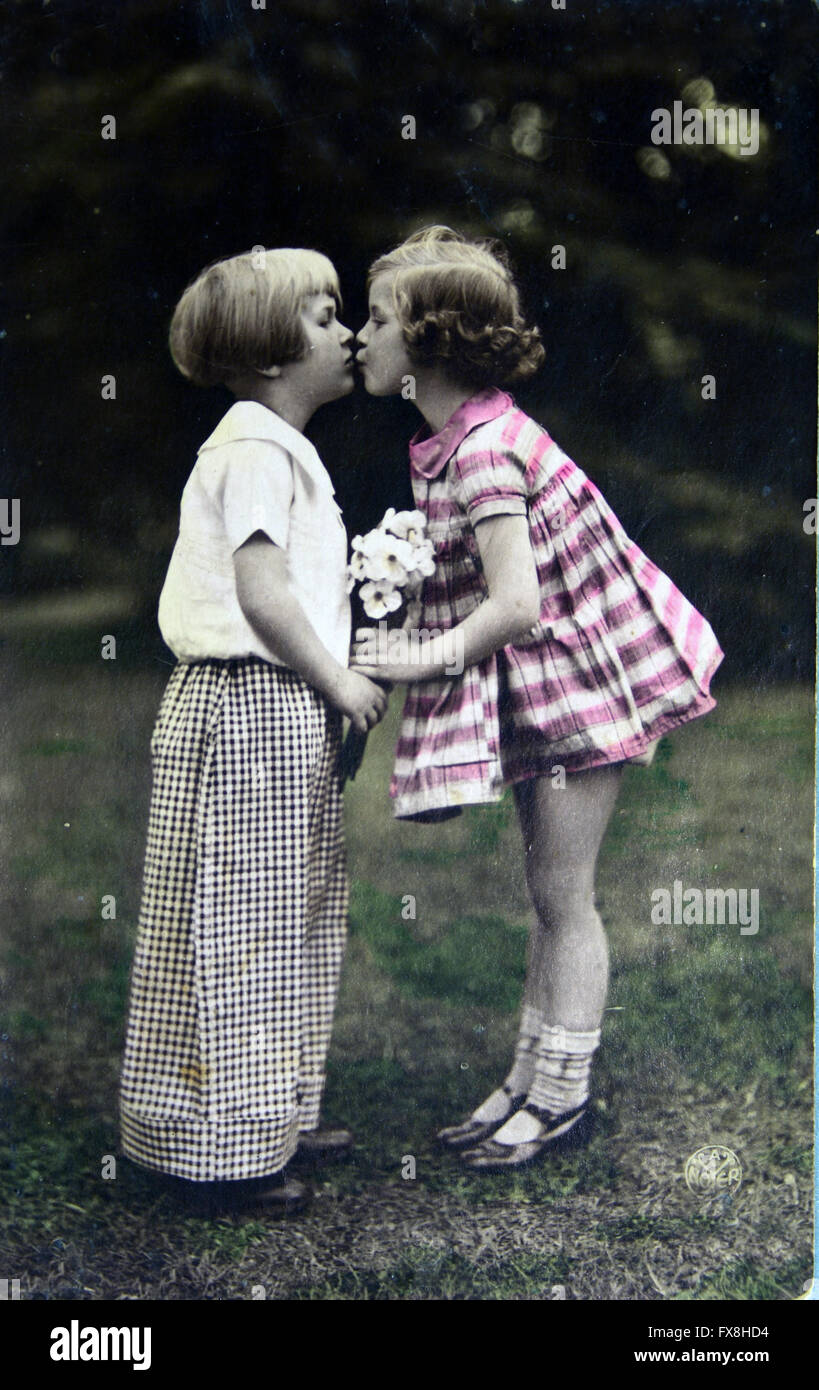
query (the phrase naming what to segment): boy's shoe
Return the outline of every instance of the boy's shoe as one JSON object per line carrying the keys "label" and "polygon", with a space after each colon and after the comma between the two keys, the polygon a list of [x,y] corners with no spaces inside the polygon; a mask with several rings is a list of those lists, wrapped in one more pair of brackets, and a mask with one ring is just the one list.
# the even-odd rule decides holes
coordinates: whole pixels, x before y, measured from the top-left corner
{"label": "boy's shoe", "polygon": [[514,1095],[505,1084],[501,1087],[508,1099],[508,1106],[502,1117],[489,1122],[476,1120],[472,1115],[459,1124],[441,1129],[436,1135],[437,1142],[450,1150],[459,1150],[470,1149],[479,1144],[490,1136],[504,1124],[508,1119],[525,1105],[526,1094]]}
{"label": "boy's shoe", "polygon": [[192,1182],[177,1180],[173,1190],[191,1214],[211,1218],[252,1208],[268,1216],[284,1216],[297,1214],[307,1207],[312,1197],[312,1192],[308,1185],[288,1175],[284,1169],[277,1173],[259,1179],[206,1182]]}
{"label": "boy's shoe", "polygon": [[288,1176],[282,1183],[264,1187],[258,1193],[250,1194],[241,1202],[242,1208],[251,1207],[259,1210],[260,1214],[271,1216],[284,1216],[295,1215],[305,1210],[312,1200],[312,1191],[309,1185],[295,1178]]}
{"label": "boy's shoe", "polygon": [[338,1160],[348,1155],[352,1149],[353,1137],[351,1131],[345,1128],[333,1128],[327,1127],[304,1132],[299,1135],[298,1147],[291,1162],[313,1162]]}
{"label": "boy's shoe", "polygon": [[540,1122],[541,1132],[532,1140],[515,1144],[501,1143],[491,1138],[461,1155],[462,1163],[472,1171],[494,1173],[525,1168],[541,1160],[557,1148],[587,1142],[591,1132],[591,1119],[587,1101],[575,1109],[555,1115],[530,1104],[521,1107]]}

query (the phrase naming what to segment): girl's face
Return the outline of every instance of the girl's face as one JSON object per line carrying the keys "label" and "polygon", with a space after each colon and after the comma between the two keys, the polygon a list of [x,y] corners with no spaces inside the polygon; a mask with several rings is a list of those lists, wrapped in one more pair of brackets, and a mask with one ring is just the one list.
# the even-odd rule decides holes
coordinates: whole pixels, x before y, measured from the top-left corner
{"label": "girl's face", "polygon": [[374,280],[369,293],[369,319],[357,336],[360,347],[356,355],[356,363],[362,370],[365,389],[374,396],[385,396],[400,393],[408,377],[413,377],[416,369],[407,352],[400,323],[394,307],[392,291],[394,276],[386,272]]}
{"label": "girl's face", "polygon": [[318,294],[309,297],[304,303],[301,315],[301,322],[309,349],[303,358],[286,364],[281,371],[282,378],[315,408],[349,393],[353,389],[354,381],[353,375],[352,332],[337,319],[335,300],[329,294]]}

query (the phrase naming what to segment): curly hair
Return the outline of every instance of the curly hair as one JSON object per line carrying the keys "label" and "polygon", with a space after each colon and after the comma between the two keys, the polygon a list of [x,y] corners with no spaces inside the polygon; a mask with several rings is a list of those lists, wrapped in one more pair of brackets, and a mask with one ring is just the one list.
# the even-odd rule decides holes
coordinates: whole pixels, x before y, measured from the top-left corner
{"label": "curly hair", "polygon": [[433,225],[418,231],[393,250],[379,257],[369,269],[368,286],[380,275],[391,274],[393,300],[409,356],[418,365],[440,367],[453,379],[478,388],[525,379],[538,370],[545,356],[538,328],[527,325],[521,313],[519,296],[504,245],[488,238],[472,242],[447,226]]}

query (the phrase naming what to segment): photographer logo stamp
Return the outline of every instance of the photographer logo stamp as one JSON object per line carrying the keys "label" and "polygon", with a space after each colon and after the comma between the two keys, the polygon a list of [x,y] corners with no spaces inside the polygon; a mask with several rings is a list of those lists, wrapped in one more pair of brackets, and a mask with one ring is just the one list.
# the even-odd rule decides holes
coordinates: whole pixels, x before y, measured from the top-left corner
{"label": "photographer logo stamp", "polygon": [[689,1190],[698,1195],[733,1194],[739,1189],[742,1179],[742,1168],[737,1155],[729,1148],[719,1145],[709,1145],[696,1150],[687,1160],[685,1166],[685,1180]]}

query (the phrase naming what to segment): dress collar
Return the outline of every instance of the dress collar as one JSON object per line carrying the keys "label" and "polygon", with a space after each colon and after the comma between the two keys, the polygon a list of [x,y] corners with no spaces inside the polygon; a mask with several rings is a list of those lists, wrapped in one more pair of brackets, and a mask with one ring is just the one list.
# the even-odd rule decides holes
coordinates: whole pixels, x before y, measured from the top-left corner
{"label": "dress collar", "polygon": [[411,472],[415,475],[429,480],[438,476],[467,435],[478,426],[495,418],[514,407],[514,401],[510,395],[495,388],[487,388],[462,403],[450,418],[439,433],[430,437],[424,437],[424,426],[412,438],[409,448]]}

